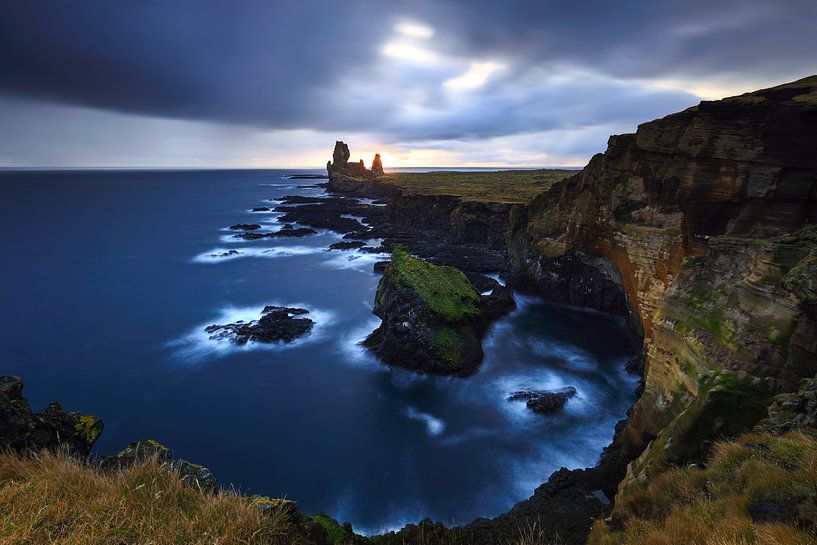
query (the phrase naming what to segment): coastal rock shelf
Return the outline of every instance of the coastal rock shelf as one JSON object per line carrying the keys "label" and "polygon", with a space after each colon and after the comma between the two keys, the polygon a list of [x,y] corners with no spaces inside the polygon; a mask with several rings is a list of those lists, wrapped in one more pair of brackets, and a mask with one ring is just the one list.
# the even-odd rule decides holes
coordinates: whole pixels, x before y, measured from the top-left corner
{"label": "coastal rock shelf", "polygon": [[487,296],[480,295],[465,275],[455,268],[435,265],[410,255],[406,249],[398,246],[394,250],[391,263],[386,266],[375,297],[374,313],[383,320],[381,326],[366,339],[365,345],[371,349],[386,363],[419,371],[448,375],[469,375],[475,371],[483,356],[481,341],[490,323],[514,307],[509,291],[498,285]]}

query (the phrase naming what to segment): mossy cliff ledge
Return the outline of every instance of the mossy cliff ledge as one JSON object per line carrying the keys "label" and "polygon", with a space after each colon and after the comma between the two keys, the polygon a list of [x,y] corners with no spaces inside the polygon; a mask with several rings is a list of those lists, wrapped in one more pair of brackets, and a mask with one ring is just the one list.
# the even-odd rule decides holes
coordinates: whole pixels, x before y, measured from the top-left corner
{"label": "mossy cliff ledge", "polygon": [[365,341],[366,346],[373,350],[381,360],[388,364],[436,374],[465,376],[473,373],[483,358],[481,341],[491,322],[514,307],[514,302],[507,289],[498,285],[487,295],[481,295],[462,272],[455,268],[435,265],[413,256],[404,248],[399,246],[394,249],[391,262],[386,268],[375,297],[374,313],[382,319],[382,324]]}

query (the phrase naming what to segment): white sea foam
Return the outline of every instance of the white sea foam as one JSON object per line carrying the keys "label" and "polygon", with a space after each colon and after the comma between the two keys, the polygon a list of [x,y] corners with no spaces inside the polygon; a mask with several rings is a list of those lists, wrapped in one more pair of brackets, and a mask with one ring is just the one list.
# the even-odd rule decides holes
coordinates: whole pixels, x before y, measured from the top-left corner
{"label": "white sea foam", "polygon": [[368,223],[366,223],[364,218],[361,216],[359,216],[351,214],[341,214],[340,218],[355,220],[363,226],[368,228],[369,227]]}
{"label": "white sea foam", "polygon": [[445,428],[445,423],[444,421],[429,414],[420,411],[416,408],[412,406],[408,406],[403,410],[403,414],[410,419],[418,421],[422,423],[426,426],[427,432],[430,436],[438,436],[444,432]]}
{"label": "white sea foam", "polygon": [[382,253],[374,254],[363,252],[355,251],[333,252],[326,252],[330,257],[323,262],[325,266],[337,269],[355,269],[369,273],[373,272],[373,266],[375,262],[389,259],[389,254]]}
{"label": "white sea foam", "polygon": [[502,286],[505,286],[505,281],[501,279],[501,278],[498,273],[494,273],[484,275],[495,280]]}
{"label": "white sea foam", "polygon": [[341,355],[343,360],[357,367],[372,368],[372,369],[381,368],[385,371],[389,369],[385,365],[380,363],[375,356],[370,353],[362,343],[370,333],[380,325],[381,320],[373,316],[370,320],[352,331],[347,335],[337,335],[338,341],[337,348]]}
{"label": "white sea foam", "polygon": [[387,206],[387,204],[385,203],[375,203],[375,199],[367,198],[357,198],[357,201],[361,204],[373,206]]}
{"label": "white sea foam", "polygon": [[[277,351],[295,348],[324,339],[329,334],[329,327],[335,320],[334,313],[299,303],[282,304],[274,302],[267,302],[253,307],[236,307],[230,306],[222,308],[214,319],[196,326],[180,337],[170,341],[167,346],[171,348],[173,358],[188,363],[197,363],[209,358],[226,356],[230,354],[259,350]],[[238,345],[225,338],[216,338],[204,329],[213,324],[232,324],[242,321],[246,323],[260,319],[262,310],[267,305],[306,308],[310,312],[305,316],[316,322],[310,332],[292,342],[260,343],[250,341],[243,345]]]}
{"label": "white sea foam", "polygon": [[323,251],[323,249],[303,246],[280,246],[278,247],[253,247],[231,248],[216,248],[200,254],[194,257],[193,261],[197,263],[216,263],[249,257],[264,258],[268,259],[286,257],[315,254]]}
{"label": "white sea foam", "polygon": [[598,367],[598,362],[586,351],[574,345],[562,343],[551,340],[539,340],[535,338],[526,338],[525,343],[533,353],[541,357],[552,358],[565,362],[572,369],[583,371],[593,370]]}

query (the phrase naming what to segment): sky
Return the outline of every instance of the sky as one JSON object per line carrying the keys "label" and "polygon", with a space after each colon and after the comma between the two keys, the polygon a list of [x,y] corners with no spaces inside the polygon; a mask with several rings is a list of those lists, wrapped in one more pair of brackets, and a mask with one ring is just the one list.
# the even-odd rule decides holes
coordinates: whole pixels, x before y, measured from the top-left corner
{"label": "sky", "polygon": [[386,168],[414,166],[581,166],[606,147],[608,135],[634,131],[638,124],[710,100],[763,88],[817,73],[817,0],[405,0],[400,2],[363,0],[3,0],[0,21],[0,167],[320,167],[327,163],[336,139],[349,143],[354,161],[381,152]]}

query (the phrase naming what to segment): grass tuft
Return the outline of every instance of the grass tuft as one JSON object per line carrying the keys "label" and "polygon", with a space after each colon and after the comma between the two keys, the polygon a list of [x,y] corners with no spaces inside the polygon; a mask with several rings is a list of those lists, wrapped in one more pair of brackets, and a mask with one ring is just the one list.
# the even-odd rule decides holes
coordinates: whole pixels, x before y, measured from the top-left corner
{"label": "grass tuft", "polygon": [[43,453],[29,458],[10,453],[0,453],[0,543],[79,545],[105,544],[128,545],[134,544],[283,545],[308,544],[294,527],[289,513],[284,509],[259,509],[245,497],[229,492],[210,493],[185,484],[177,473],[154,457],[116,471],[106,472],[63,454]]}
{"label": "grass tuft", "polygon": [[[614,514],[619,530],[614,530],[602,521],[597,521],[590,535],[588,545],[642,545],[665,544],[738,545],[794,544],[817,543],[817,536],[812,525],[814,515],[812,499],[817,492],[817,439],[793,431],[783,436],[763,434],[748,434],[735,441],[717,443],[705,468],[687,467],[668,469],[653,479],[646,488],[618,495]],[[755,520],[750,516],[751,506],[761,504],[768,506],[783,506],[788,510],[781,520]]]}

